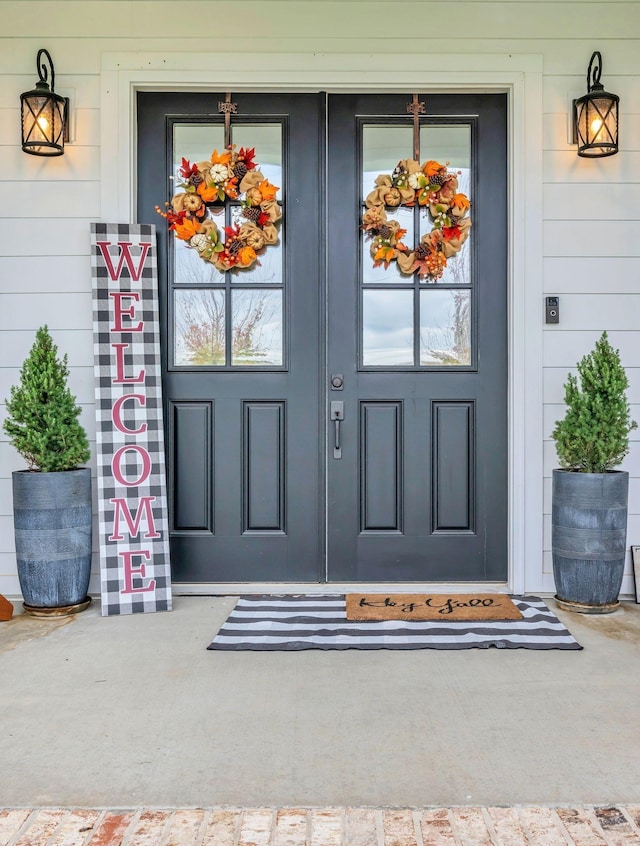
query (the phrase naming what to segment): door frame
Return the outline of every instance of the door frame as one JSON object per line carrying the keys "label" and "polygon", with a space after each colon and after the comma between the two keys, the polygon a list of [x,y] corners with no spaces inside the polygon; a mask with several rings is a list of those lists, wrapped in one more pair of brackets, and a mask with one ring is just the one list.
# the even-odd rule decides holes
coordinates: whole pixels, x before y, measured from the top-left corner
{"label": "door frame", "polygon": [[[341,93],[359,91],[458,93],[504,92],[508,97],[508,325],[509,373],[508,377],[509,459],[508,532],[509,575],[507,583],[456,584],[456,588],[509,591],[516,593],[550,591],[552,578],[543,574],[543,427],[542,286],[543,60],[540,54],[385,55],[385,69],[371,71],[371,56],[363,54],[317,54],[107,53],[101,57],[101,221],[135,222],[136,192],[136,95],[138,91],[188,91],[318,92]],[[352,585],[331,583],[331,589],[340,592],[352,590],[448,590],[448,584],[398,584]],[[211,584],[210,593],[270,592],[282,584]],[[286,585],[286,591],[326,592],[327,584]],[[184,594],[208,592],[208,585],[179,584],[176,592]],[[442,67],[457,67],[455,72],[443,72]]]}

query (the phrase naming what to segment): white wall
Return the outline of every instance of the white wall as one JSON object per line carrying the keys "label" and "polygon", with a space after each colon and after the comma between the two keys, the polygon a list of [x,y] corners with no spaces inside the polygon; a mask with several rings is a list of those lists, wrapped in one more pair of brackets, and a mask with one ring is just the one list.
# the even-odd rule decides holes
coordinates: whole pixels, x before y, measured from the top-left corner
{"label": "white wall", "polygon": [[[533,565],[526,589],[553,591],[550,549],[550,475],[556,461],[550,432],[561,411],[565,376],[605,328],[620,349],[631,380],[630,398],[636,418],[640,419],[640,133],[640,78],[636,74],[640,35],[640,2],[559,2],[508,0],[447,3],[406,0],[296,0],[174,3],[139,0],[0,1],[0,400],[7,396],[39,325],[47,322],[60,349],[69,353],[72,386],[83,408],[83,422],[94,439],[90,276],[88,223],[100,216],[100,73],[104,52],[334,53],[371,55],[372,67],[383,68],[385,54],[409,53],[540,54],[544,69],[543,111],[544,293],[561,296],[561,323],[543,330],[544,443],[534,447],[544,451],[545,496],[539,529],[544,535],[544,560]],[[56,65],[56,91],[71,95],[74,139],[63,157],[48,160],[22,154],[19,144],[19,94],[36,83],[35,57],[39,48],[48,48]],[[598,162],[578,158],[568,142],[568,102],[586,92],[586,67],[595,48],[604,54],[603,84],[621,97],[621,154]],[[11,471],[24,465],[0,434],[0,593],[18,594],[11,513]],[[640,447],[636,439],[625,467],[632,472],[628,544],[640,542]],[[529,319],[534,326],[542,325],[543,301]],[[628,574],[622,590],[632,591]]]}

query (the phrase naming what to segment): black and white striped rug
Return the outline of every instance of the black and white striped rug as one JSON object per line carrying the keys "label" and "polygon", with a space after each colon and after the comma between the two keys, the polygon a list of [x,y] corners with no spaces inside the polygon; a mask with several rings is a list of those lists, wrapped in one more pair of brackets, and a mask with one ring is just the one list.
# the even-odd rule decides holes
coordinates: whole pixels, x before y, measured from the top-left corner
{"label": "black and white striped rug", "polygon": [[501,622],[467,622],[381,621],[369,622],[347,621],[344,595],[329,595],[259,595],[241,597],[208,648],[214,650],[292,651],[310,649],[361,649],[459,649],[495,647],[513,649],[520,648],[542,650],[554,649],[575,650],[583,649],[565,627],[540,598],[532,596],[511,596],[523,615],[522,620]]}

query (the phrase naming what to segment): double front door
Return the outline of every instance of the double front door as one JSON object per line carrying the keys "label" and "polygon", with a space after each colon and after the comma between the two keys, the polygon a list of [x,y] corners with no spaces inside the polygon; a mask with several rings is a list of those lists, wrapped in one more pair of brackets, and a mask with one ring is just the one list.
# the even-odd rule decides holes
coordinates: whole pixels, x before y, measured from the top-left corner
{"label": "double front door", "polygon": [[[505,581],[507,577],[507,324],[506,96],[502,95],[422,95],[418,125],[407,107],[412,95],[234,94],[229,138],[236,148],[255,148],[255,163],[277,193],[282,212],[277,243],[265,247],[251,267],[223,272],[172,233],[153,209],[180,190],[182,158],[197,164],[225,150],[225,122],[217,107],[222,94],[138,94],[138,221],[157,223],[163,347],[163,370],[173,578],[178,582],[408,582]],[[390,236],[390,229],[367,229],[365,201],[381,175],[392,175],[399,161],[417,158],[420,162],[437,161],[456,173],[459,191],[471,200],[472,232],[438,279],[371,255],[372,235]],[[400,239],[410,253],[434,228],[436,207],[387,205],[387,225],[407,231]],[[240,197],[212,216],[219,229],[246,222]]]}

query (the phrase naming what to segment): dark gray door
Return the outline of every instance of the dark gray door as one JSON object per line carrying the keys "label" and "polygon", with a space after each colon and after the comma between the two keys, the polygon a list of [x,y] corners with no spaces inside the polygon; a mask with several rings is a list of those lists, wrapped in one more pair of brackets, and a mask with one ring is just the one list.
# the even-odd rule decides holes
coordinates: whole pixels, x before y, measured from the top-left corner
{"label": "dark gray door", "polygon": [[[239,111],[232,121],[233,143],[256,148],[256,159],[280,190],[284,216],[279,247],[267,250],[259,270],[221,275],[168,235],[153,207],[169,196],[182,156],[196,162],[224,146],[224,125],[216,106],[225,95],[141,94],[139,98],[139,221],[158,223],[162,318],[166,329],[163,357],[174,580],[179,582],[504,580],[507,576],[507,540],[506,98],[502,96],[422,96],[427,106],[420,120],[420,160],[437,159],[460,171],[461,188],[472,197],[473,234],[437,284],[374,267],[360,222],[364,200],[377,174],[391,172],[399,160],[413,157],[413,122],[406,109],[407,95],[233,95]],[[423,211],[393,210],[410,239],[419,238],[428,222]],[[331,421],[332,402],[340,413],[342,420]]]}
{"label": "dark gray door", "polygon": [[[231,123],[232,141],[239,147],[254,147],[261,172],[280,189],[278,198],[284,213],[279,245],[267,248],[259,266],[246,271],[221,273],[173,236],[153,208],[174,193],[172,177],[177,177],[182,157],[192,162],[208,161],[213,150],[224,152],[224,122],[217,105],[226,95],[146,94],[138,95],[139,221],[157,223],[162,318],[165,328],[163,359],[173,577],[177,582],[322,581],[324,528],[320,510],[321,422],[319,380],[321,361],[319,316],[322,297],[319,255],[321,171],[320,118],[318,96],[233,94],[238,113]],[[237,220],[238,206],[228,211],[228,220],[217,219],[219,227]]]}
{"label": "dark gray door", "polygon": [[[407,115],[408,96],[352,96],[330,97],[328,113],[328,256],[328,418],[335,402],[343,403],[344,421],[329,423],[328,476],[328,579],[342,581],[507,580],[507,327],[506,96],[421,96],[425,104],[419,131],[419,161],[436,160],[459,172],[460,189],[472,198],[472,235],[437,283],[399,274],[395,265],[374,268],[366,235],[357,227],[364,203],[378,173],[390,174],[400,160],[413,157],[413,118]],[[406,242],[411,248],[433,226],[424,209],[390,208],[386,211],[407,230]],[[332,389],[331,375],[342,377],[342,390]],[[340,454],[332,443],[339,427]]]}

